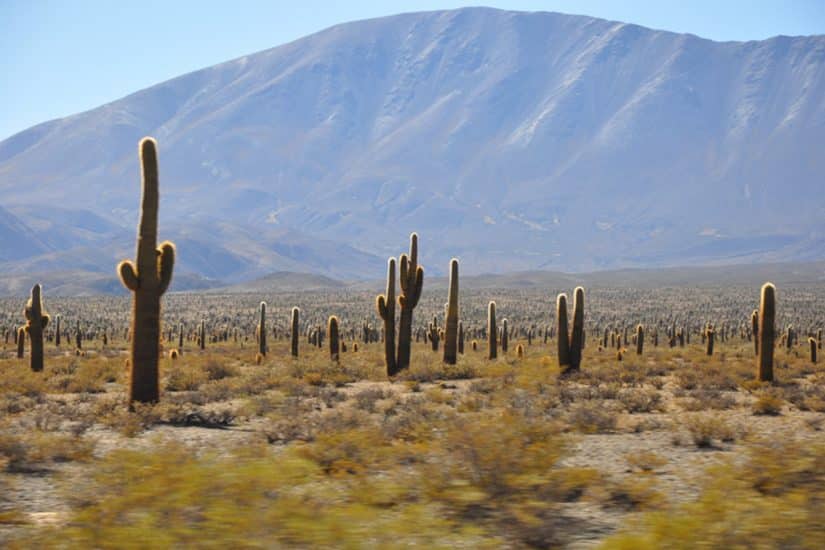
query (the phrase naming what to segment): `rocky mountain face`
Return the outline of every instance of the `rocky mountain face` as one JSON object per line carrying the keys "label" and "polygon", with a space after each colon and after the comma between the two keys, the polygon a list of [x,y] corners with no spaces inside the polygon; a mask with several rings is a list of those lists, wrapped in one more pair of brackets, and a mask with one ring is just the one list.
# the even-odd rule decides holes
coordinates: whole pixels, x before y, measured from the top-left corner
{"label": "rocky mountain face", "polygon": [[825,36],[776,38],[751,42],[721,42],[581,16],[474,8],[400,15],[339,25],[288,44],[184,75],[84,113],[42,124],[0,142],[0,273],[74,268],[113,275],[115,261],[132,253],[139,194],[137,141],[146,134],[159,139],[161,179],[161,238],[177,241],[181,271],[236,284],[275,271],[306,271],[340,279],[381,277],[387,257],[404,251],[409,231],[420,233],[422,262],[432,274],[444,273],[450,256],[461,257],[463,274],[541,269],[565,271],[617,268],[820,259],[825,251],[825,153]]}

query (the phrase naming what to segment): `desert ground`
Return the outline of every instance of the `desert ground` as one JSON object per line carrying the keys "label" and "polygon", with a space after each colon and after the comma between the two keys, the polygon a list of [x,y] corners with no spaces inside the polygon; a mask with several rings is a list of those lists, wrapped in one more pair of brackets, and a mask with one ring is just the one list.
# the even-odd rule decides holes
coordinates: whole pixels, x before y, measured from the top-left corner
{"label": "desert ground", "polygon": [[[823,548],[825,533],[825,366],[812,360],[809,339],[824,325],[825,285],[788,285],[777,288],[775,382],[758,382],[750,313],[759,306],[759,286],[586,289],[586,340],[579,372],[563,374],[558,364],[555,304],[557,289],[482,289],[460,294],[465,349],[451,366],[425,337],[433,316],[443,325],[445,294],[426,290],[423,297],[415,312],[411,367],[390,380],[387,376],[374,292],[354,290],[240,294],[170,294],[164,297],[160,403],[127,407],[130,301],[129,297],[43,298],[52,319],[46,330],[44,372],[30,370],[28,342],[20,360],[12,336],[23,320],[24,298],[0,298],[0,518],[0,546],[12,548],[318,547],[615,548]],[[498,321],[508,319],[509,346],[490,361],[485,333],[488,301],[496,301]],[[325,327],[330,314],[339,317],[342,347],[337,360],[331,358]],[[256,333],[260,301],[267,301],[267,350],[260,357]],[[301,312],[298,358],[290,355],[290,310],[297,305]],[[703,333],[710,322],[715,330],[712,356]],[[640,323],[645,329],[644,347],[638,351],[634,333]],[[61,344],[55,345],[55,315],[61,315]],[[203,350],[197,341],[201,320],[206,333]]]}

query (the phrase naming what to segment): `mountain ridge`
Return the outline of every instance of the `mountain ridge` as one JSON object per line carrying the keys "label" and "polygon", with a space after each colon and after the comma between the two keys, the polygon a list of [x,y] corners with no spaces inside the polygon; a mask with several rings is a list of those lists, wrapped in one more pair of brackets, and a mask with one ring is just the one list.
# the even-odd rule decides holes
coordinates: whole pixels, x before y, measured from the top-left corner
{"label": "mountain ridge", "polygon": [[[339,258],[344,270],[369,279],[387,255],[397,255],[412,230],[421,233],[424,259],[440,274],[451,256],[460,256],[471,273],[533,269],[584,270],[632,267],[818,259],[825,250],[824,203],[817,190],[825,164],[816,151],[825,134],[825,37],[774,38],[762,41],[723,42],[589,17],[472,8],[407,14],[340,24],[286,44],[186,74],[77,115],[42,124],[0,143],[0,187],[8,210],[24,209],[40,224],[35,207],[46,193],[65,209],[83,210],[123,229],[112,233],[109,256],[133,246],[126,236],[138,202],[136,142],[150,132],[160,141],[162,238],[189,233],[192,226],[210,228],[190,258],[181,246],[182,269],[236,283],[279,269],[305,269],[336,278],[334,261],[320,260],[338,245],[351,247]],[[305,244],[287,258],[271,250],[287,234]],[[105,240],[78,232],[77,246],[101,246]],[[57,212],[55,224],[75,229],[77,223]],[[211,262],[201,259],[214,246],[218,256]],[[271,233],[262,247],[253,241],[262,233]],[[238,235],[243,236],[240,256],[234,249]],[[322,255],[315,242],[331,242]]]}

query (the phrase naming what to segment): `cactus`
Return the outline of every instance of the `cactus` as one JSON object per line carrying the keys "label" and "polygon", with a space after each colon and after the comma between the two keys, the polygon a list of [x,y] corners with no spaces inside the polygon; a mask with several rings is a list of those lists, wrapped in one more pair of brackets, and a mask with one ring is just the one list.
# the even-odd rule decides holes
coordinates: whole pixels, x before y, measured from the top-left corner
{"label": "cactus", "polygon": [[458,301],[459,285],[458,260],[454,258],[450,263],[448,302],[446,310],[445,331],[444,350],[443,359],[444,363],[452,365],[456,364],[457,359],[459,323],[458,319],[459,315],[459,306]]}
{"label": "cactus", "polygon": [[815,364],[817,361],[817,340],[813,337],[809,337],[808,341],[810,348],[810,358],[812,363]]}
{"label": "cactus", "polygon": [[706,348],[706,353],[709,357],[713,355],[715,335],[716,332],[713,326],[709,323],[705,331],[707,345]]}
{"label": "cactus", "polygon": [[562,293],[557,296],[557,314],[556,314],[558,333],[557,344],[557,355],[560,368],[564,371],[570,364],[570,343],[568,337],[568,323],[567,300],[567,295]]}
{"label": "cactus", "polygon": [[82,347],[83,335],[80,325],[80,320],[76,321],[75,337],[76,349],[81,351]]}
{"label": "cactus", "polygon": [[25,327],[20,327],[16,332],[17,356],[18,359],[22,359],[24,357],[25,337]]}
{"label": "cactus", "polygon": [[409,367],[413,317],[413,310],[417,305],[422,292],[424,271],[422,267],[418,265],[418,234],[412,233],[410,237],[410,256],[404,255],[400,256],[400,280],[401,294],[398,299],[401,310],[399,319],[398,348],[396,370],[389,374],[393,376],[398,372]]}
{"label": "cactus", "polygon": [[508,350],[509,340],[509,334],[508,321],[505,317],[502,321],[501,346],[502,352],[506,354]]}
{"label": "cactus", "polygon": [[463,355],[464,353],[465,337],[463,323],[462,321],[459,321],[458,328],[458,341],[457,345],[458,349],[458,353]]}
{"label": "cactus", "polygon": [[376,306],[379,315],[384,323],[385,362],[388,376],[393,376],[397,371],[397,367],[395,343],[395,270],[396,264],[394,258],[389,258],[388,261],[386,294],[377,296],[376,301]]}
{"label": "cactus", "polygon": [[61,315],[55,315],[55,346],[59,348],[61,344]]}
{"label": "cactus", "polygon": [[140,142],[139,149],[142,171],[142,201],[138,231],[136,264],[126,259],[119,264],[117,270],[123,285],[133,292],[131,359],[129,402],[153,403],[159,400],[159,378],[158,365],[160,350],[160,300],[170,284],[174,265],[175,249],[173,243],[167,241],[157,246],[157,233],[159,195],[158,188],[158,170],[156,144],[153,138],[145,138]]}
{"label": "cactus", "polygon": [[180,322],[179,326],[178,343],[178,354],[181,355],[183,354],[184,342],[184,326],[183,322]]}
{"label": "cactus", "polygon": [[516,348],[516,354],[518,359],[523,359],[524,355],[524,347],[522,344],[518,344]]}
{"label": "cactus", "polygon": [[291,355],[297,358],[299,355],[299,315],[300,311],[298,307],[293,307],[291,314]]}
{"label": "cactus", "polygon": [[258,353],[263,357],[265,357],[267,352],[266,327],[266,302],[262,301],[260,304],[259,317],[259,321],[256,332],[258,343]]}
{"label": "cactus", "polygon": [[577,287],[574,292],[573,312],[573,326],[568,337],[568,325],[567,296],[561,293],[557,298],[558,350],[559,365],[565,373],[579,370],[584,344],[584,287]]}
{"label": "cactus", "polygon": [[639,324],[636,328],[636,349],[637,355],[643,355],[644,339],[645,334],[643,325]]}
{"label": "cactus", "polygon": [[43,331],[50,321],[49,315],[43,311],[41,292],[41,288],[39,284],[35,284],[31,291],[31,296],[26,305],[24,311],[24,315],[27,321],[25,327],[25,332],[29,335],[30,349],[30,366],[32,371],[39,372],[43,370]]}
{"label": "cactus", "polygon": [[495,310],[496,306],[494,301],[490,301],[488,305],[488,326],[487,330],[488,334],[488,359],[492,360],[497,358],[497,338],[496,315]]}
{"label": "cactus", "polygon": [[754,346],[754,352],[758,357],[759,349],[759,314],[758,310],[753,310],[751,317],[752,330],[752,334]]}
{"label": "cactus", "polygon": [[329,317],[328,324],[329,352],[331,360],[337,362],[339,359],[340,350],[339,345],[339,323],[337,317],[333,315]]}
{"label": "cactus", "polygon": [[440,334],[437,317],[438,316],[434,316],[432,321],[428,327],[428,337],[431,344],[432,351],[437,352],[439,348],[440,338]]}
{"label": "cactus", "polygon": [[775,320],[775,286],[770,283],[765,283],[762,288],[760,301],[759,316],[758,337],[759,341],[757,363],[757,381],[773,381],[773,358],[774,354]]}

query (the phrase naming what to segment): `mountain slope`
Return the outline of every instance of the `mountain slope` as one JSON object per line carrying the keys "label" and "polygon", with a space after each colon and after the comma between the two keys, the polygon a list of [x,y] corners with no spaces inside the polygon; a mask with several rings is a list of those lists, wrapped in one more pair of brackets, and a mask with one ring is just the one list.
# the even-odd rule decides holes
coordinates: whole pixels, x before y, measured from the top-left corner
{"label": "mountain slope", "polygon": [[[717,42],[587,17],[476,8],[402,15],[339,25],[289,44],[179,77],[85,113],[40,125],[0,143],[0,190],[8,207],[22,208],[43,202],[84,209],[132,231],[138,192],[137,140],[151,134],[160,140],[163,236],[189,233],[192,227],[221,227],[197,242],[217,255],[192,264],[196,271],[237,281],[275,270],[302,271],[294,264],[261,266],[248,254],[240,258],[233,250],[233,235],[244,235],[250,252],[258,235],[300,233],[310,245],[318,238],[349,245],[365,258],[350,262],[347,275],[335,273],[336,259],[305,247],[291,261],[313,256],[312,270],[335,278],[372,277],[381,257],[399,254],[410,231],[420,232],[422,260],[432,272],[442,272],[450,256],[461,256],[467,274],[543,268],[561,270],[820,258],[825,250],[825,199],[820,191],[825,165],[825,37],[780,37],[758,42]],[[260,247],[276,246],[274,237]]]}

